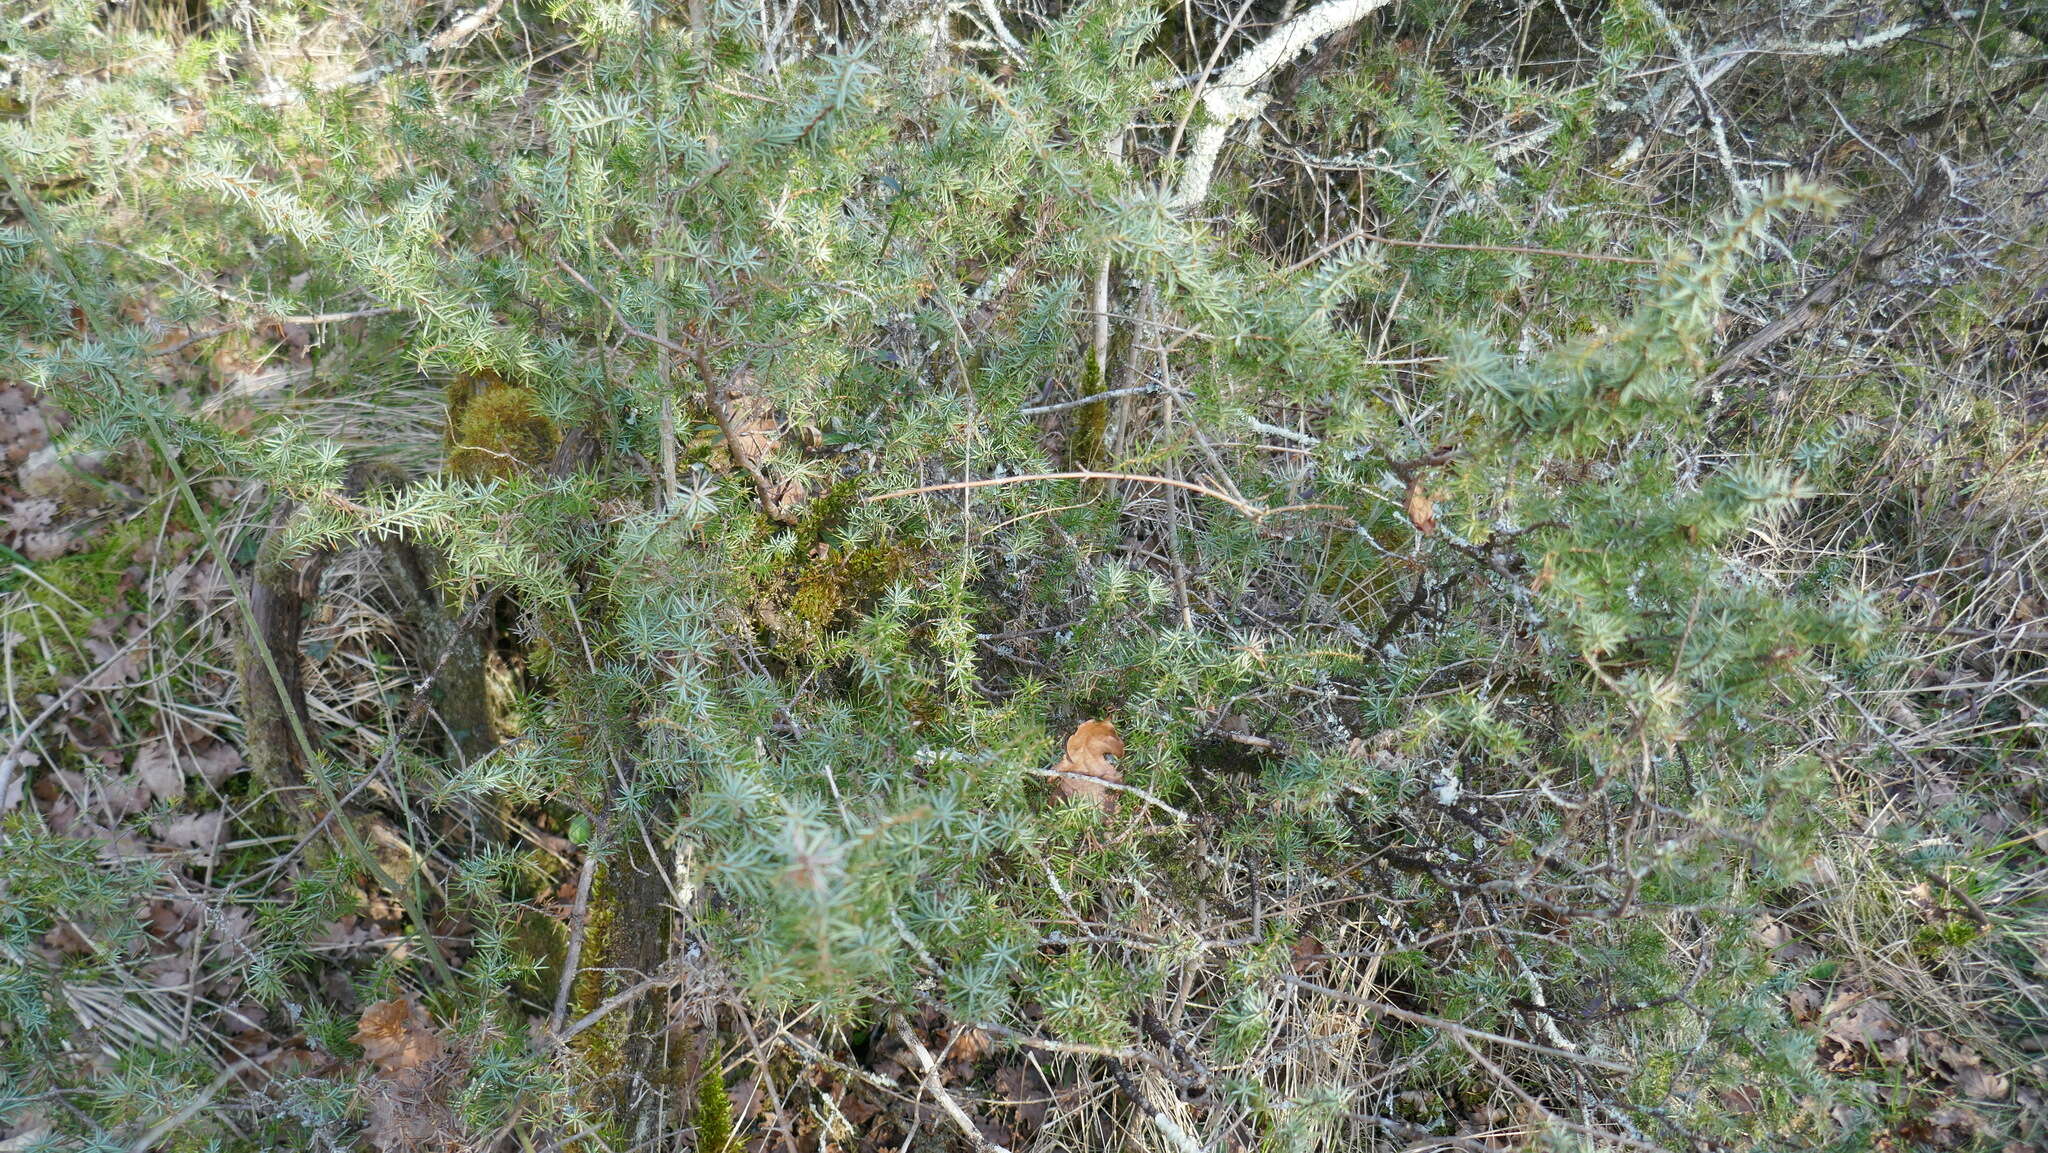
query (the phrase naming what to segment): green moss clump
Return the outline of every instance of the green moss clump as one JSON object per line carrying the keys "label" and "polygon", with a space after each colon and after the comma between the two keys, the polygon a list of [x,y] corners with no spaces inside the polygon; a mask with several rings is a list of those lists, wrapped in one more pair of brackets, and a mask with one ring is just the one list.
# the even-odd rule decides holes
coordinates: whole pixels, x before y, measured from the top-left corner
{"label": "green moss clump", "polygon": [[[1106,442],[1112,402],[1101,401],[1080,406],[1072,411],[1067,442],[1067,460],[1070,467],[1077,469],[1099,469],[1107,462]],[[1104,374],[1100,365],[1096,364],[1091,351],[1081,395],[1089,395],[1101,390]]]}
{"label": "green moss clump", "polygon": [[717,1059],[708,1062],[699,1081],[696,1106],[692,1119],[696,1132],[698,1153],[728,1153],[733,1144],[734,1117],[732,1103]]}
{"label": "green moss clump", "polygon": [[852,614],[879,596],[912,562],[911,550],[902,546],[870,545],[846,550],[823,544],[814,549],[808,561],[793,570],[775,574],[764,583],[755,604],[757,618],[785,655],[792,656],[815,649],[833,629],[845,624]]}
{"label": "green moss clump", "polygon": [[1922,926],[1913,935],[1913,951],[1920,959],[1932,961],[1950,951],[1962,948],[1974,942],[1983,932],[1980,926],[1968,920],[1952,919],[1939,924]]}
{"label": "green moss clump", "polygon": [[459,375],[448,387],[448,467],[455,475],[470,479],[502,478],[523,471],[545,468],[551,459],[560,436],[554,425],[540,412],[536,398],[530,390],[504,381],[493,373]]}
{"label": "green moss clump", "polygon": [[752,604],[757,622],[785,658],[813,652],[833,630],[841,627],[914,565],[918,554],[914,547],[892,542],[849,546],[832,539],[855,500],[855,486],[849,482],[837,485],[807,506],[793,532],[797,540],[791,553],[804,559],[800,563],[779,565],[759,575]]}
{"label": "green moss clump", "polygon": [[135,587],[124,588],[124,573],[134,561],[136,553],[158,529],[153,518],[137,517],[99,529],[86,551],[40,562],[21,562],[37,579],[15,576],[0,617],[0,633],[8,633],[14,650],[15,692],[25,700],[39,694],[59,692],[68,679],[84,675],[96,661],[78,645],[102,619],[143,608]]}

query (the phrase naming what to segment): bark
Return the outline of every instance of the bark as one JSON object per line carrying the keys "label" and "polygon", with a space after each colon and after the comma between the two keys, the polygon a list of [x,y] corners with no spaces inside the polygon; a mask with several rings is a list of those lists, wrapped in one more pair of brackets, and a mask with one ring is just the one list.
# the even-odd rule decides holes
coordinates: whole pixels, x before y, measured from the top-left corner
{"label": "bark", "polygon": [[[638,829],[627,827],[610,859],[601,864],[590,897],[590,919],[574,996],[574,1013],[585,1013],[661,971],[671,944],[670,891],[663,868]],[[662,1107],[678,1096],[685,1078],[668,1043],[667,996],[652,990],[576,1037],[575,1045],[589,1065],[591,1106],[617,1122],[617,1147],[635,1147],[657,1136]]]}
{"label": "bark", "polygon": [[285,540],[297,506],[288,501],[276,512],[259,550],[250,585],[250,606],[254,627],[237,644],[237,664],[242,692],[242,713],[245,730],[245,758],[261,782],[270,787],[297,790],[304,786],[312,729],[305,698],[301,644],[306,606],[316,595],[320,577],[330,557],[325,551],[294,559],[288,553]]}

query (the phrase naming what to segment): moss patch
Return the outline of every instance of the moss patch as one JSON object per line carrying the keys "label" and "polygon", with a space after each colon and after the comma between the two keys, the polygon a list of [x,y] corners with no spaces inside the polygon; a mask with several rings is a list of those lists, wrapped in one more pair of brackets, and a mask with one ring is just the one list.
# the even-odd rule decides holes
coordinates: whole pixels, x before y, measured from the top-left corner
{"label": "moss patch", "polygon": [[548,466],[560,437],[554,425],[540,412],[536,396],[526,388],[514,385],[491,373],[459,375],[448,387],[448,467],[455,475],[470,479],[500,478]]}
{"label": "moss patch", "polygon": [[815,652],[831,632],[846,625],[898,578],[915,566],[921,550],[896,542],[850,544],[836,538],[854,499],[854,483],[845,481],[808,506],[792,531],[796,539],[786,562],[757,573],[751,606],[757,623],[782,657],[790,658]]}
{"label": "moss patch", "polygon": [[86,673],[96,661],[81,645],[95,623],[144,608],[137,590],[122,577],[154,528],[154,521],[136,518],[100,530],[87,551],[27,565],[34,578],[17,576],[0,616],[0,630],[13,650],[14,691],[21,700],[59,691],[63,683]]}

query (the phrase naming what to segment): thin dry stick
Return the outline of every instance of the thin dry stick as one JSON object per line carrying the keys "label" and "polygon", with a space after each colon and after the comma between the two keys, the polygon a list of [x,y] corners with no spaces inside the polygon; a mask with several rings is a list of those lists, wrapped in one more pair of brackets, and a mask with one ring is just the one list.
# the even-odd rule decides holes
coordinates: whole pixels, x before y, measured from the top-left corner
{"label": "thin dry stick", "polygon": [[937,1062],[931,1053],[918,1039],[901,1014],[891,1014],[891,1024],[898,1037],[917,1059],[924,1073],[925,1086],[978,1153],[1011,1153],[1008,1149],[987,1139],[972,1119],[942,1083]]}
{"label": "thin dry stick", "polygon": [[589,902],[596,865],[595,854],[587,850],[579,876],[576,895],[571,917],[571,931],[565,954],[562,973],[549,1021],[549,1033],[559,1035],[563,1031],[571,991],[578,972],[587,928]]}
{"label": "thin dry stick", "polygon": [[153,1126],[129,1146],[129,1153],[146,1153],[208,1107],[213,1100],[230,1081],[244,1073],[265,1071],[257,1062],[245,1058],[224,1068],[210,1084],[193,1097],[180,1109]]}
{"label": "thin dry stick", "polygon": [[[659,420],[659,463],[664,509],[678,508],[680,494],[677,469],[676,408],[671,386],[669,359],[658,356],[656,368],[661,388],[661,404]],[[664,309],[656,319],[656,337],[667,342],[669,317]],[[657,254],[654,264],[654,274],[657,281],[663,280],[665,272],[665,258]]]}
{"label": "thin dry stick", "polygon": [[1090,1044],[1039,1037],[995,1024],[978,1022],[970,1024],[973,1028],[1026,1048],[1072,1056],[1082,1056],[1141,1063],[1151,1067],[1184,1085],[1189,1083],[1186,1077],[1167,1063],[1151,1054],[1137,1048]]}
{"label": "thin dry stick", "polygon": [[1296,272],[1351,243],[1361,240],[1402,248],[1546,256],[1601,262],[1654,266],[1659,262],[1649,258],[1531,246],[1476,244],[1393,238],[1360,227],[1321,247],[1315,252],[1283,270],[1283,275]]}
{"label": "thin dry stick", "polygon": [[1452,1039],[1502,1086],[1507,1089],[1545,1121],[1599,1142],[1609,1142],[1654,1153],[1669,1153],[1662,1146],[1574,1121],[1557,1113],[1540,1102],[1464,1037],[1453,1034]]}
{"label": "thin dry stick", "polygon": [[1152,393],[1158,390],[1152,383],[1108,390],[1061,402],[1023,407],[1018,410],[1020,415],[1032,416],[1056,413],[1123,396]]}
{"label": "thin dry stick", "polygon": [[1109,1074],[1124,1094],[1150,1121],[1177,1153],[1202,1153],[1201,1147],[1170,1117],[1144,1094],[1142,1086],[1122,1068],[1112,1068]]}
{"label": "thin dry stick", "polygon": [[1281,512],[1315,509],[1343,510],[1341,505],[1309,504],[1262,508],[1198,483],[1171,478],[1127,473],[1085,470],[991,478],[935,484],[865,496],[863,504],[931,493],[1063,479],[1116,481],[1157,484],[1184,489],[1226,504],[1253,520],[1261,520]]}
{"label": "thin dry stick", "polygon": [[1055,769],[1045,769],[1040,772],[1047,777],[1072,779],[1120,792],[1128,793],[1165,812],[1181,823],[1190,823],[1191,819],[1186,813],[1174,807],[1143,789],[1086,773]]}
{"label": "thin dry stick", "polygon": [[1631,1074],[1636,1070],[1622,1063],[1489,1032],[1459,1023],[1402,1009],[1352,993],[1316,984],[1291,975],[1283,975],[1280,980],[1305,991],[1351,1004],[1374,1015],[1434,1029],[1450,1034],[1517,1048],[1554,1058],[1622,1074]]}
{"label": "thin dry stick", "polygon": [[[421,64],[432,56],[461,46],[493,18],[504,5],[505,0],[489,0],[461,17],[431,39],[415,47],[397,62],[362,69],[335,80],[319,84],[316,90],[322,93],[371,84],[403,69]],[[267,108],[276,108],[295,103],[303,98],[303,94],[295,89],[258,97],[257,104]]]}
{"label": "thin dry stick", "polygon": [[654,990],[675,985],[684,980],[688,974],[681,971],[674,971],[645,979],[609,998],[573,1023],[551,1035],[554,1044],[563,1045],[621,1007]]}
{"label": "thin dry stick", "polygon": [[1931,215],[1948,188],[1948,172],[1936,163],[1894,218],[1877,230],[1837,272],[1784,313],[1732,348],[1696,387],[1707,388],[1719,384],[1782,341],[1822,321],[1835,303],[1861,280],[1872,274],[1903,247],[1902,242],[1914,227]]}

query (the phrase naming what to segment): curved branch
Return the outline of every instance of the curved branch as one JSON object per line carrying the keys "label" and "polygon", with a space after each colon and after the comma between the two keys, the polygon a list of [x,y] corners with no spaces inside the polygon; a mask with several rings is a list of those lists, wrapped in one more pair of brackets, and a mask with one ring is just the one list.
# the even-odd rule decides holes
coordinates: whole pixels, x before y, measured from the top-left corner
{"label": "curved branch", "polygon": [[1203,91],[1202,102],[1209,119],[1198,132],[1172,201],[1175,208],[1189,210],[1206,198],[1228,132],[1239,123],[1260,113],[1267,97],[1253,92],[1277,71],[1326,36],[1354,25],[1366,16],[1390,4],[1393,0],[1327,0],[1279,26],[1265,39],[1223,69]]}

